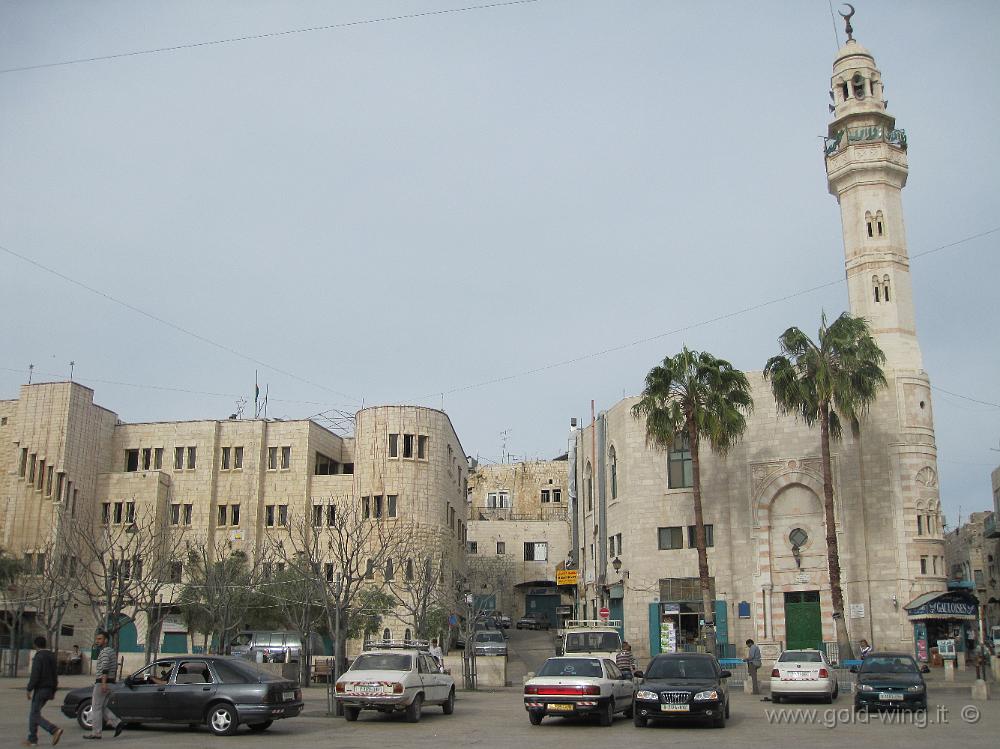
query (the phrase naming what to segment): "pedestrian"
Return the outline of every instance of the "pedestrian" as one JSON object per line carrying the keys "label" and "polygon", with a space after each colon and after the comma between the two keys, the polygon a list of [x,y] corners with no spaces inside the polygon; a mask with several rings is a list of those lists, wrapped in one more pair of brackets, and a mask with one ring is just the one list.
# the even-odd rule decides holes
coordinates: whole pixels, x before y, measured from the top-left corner
{"label": "pedestrian", "polygon": [[626,673],[628,678],[632,678],[634,673],[637,669],[637,663],[629,642],[626,641],[622,643],[622,649],[616,654],[616,664],[620,670]]}
{"label": "pedestrian", "polygon": [[744,660],[747,664],[752,686],[752,694],[760,694],[758,680],[758,670],[761,665],[761,652],[759,648],[752,639],[746,639],[746,645],[748,649],[747,656]]}
{"label": "pedestrian", "polygon": [[433,638],[428,652],[438,665],[439,669],[443,669],[444,665],[444,656],[442,648],[438,645],[438,638]]}
{"label": "pedestrian", "polygon": [[859,644],[860,646],[860,656],[863,661],[872,651],[872,648],[866,639],[862,639]]}
{"label": "pedestrian", "polygon": [[64,731],[43,717],[41,711],[45,704],[53,698],[58,687],[57,662],[54,653],[47,649],[46,637],[39,636],[34,639],[33,644],[36,651],[32,660],[30,676],[27,687],[27,697],[31,704],[29,716],[29,727],[27,739],[22,743],[26,746],[37,746],[38,740],[37,731],[40,727],[52,736],[52,745],[57,745]]}
{"label": "pedestrian", "polygon": [[124,725],[108,706],[107,702],[111,684],[115,683],[117,672],[117,654],[110,644],[107,632],[99,629],[95,638],[95,645],[100,650],[96,662],[95,670],[97,677],[92,693],[91,710],[92,727],[90,734],[84,734],[83,739],[98,740],[102,738],[103,725],[106,720],[113,729],[115,737],[119,736],[123,729]]}

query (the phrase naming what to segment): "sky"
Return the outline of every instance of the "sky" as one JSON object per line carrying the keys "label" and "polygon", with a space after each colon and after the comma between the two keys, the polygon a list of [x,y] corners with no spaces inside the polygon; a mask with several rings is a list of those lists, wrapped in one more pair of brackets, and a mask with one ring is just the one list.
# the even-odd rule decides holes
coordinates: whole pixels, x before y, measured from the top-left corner
{"label": "sky", "polygon": [[[120,0],[84,2],[0,1],[0,352],[0,398],[14,398],[33,363],[35,381],[73,378],[96,389],[95,399],[128,422],[227,417],[245,397],[251,414],[255,373],[269,393],[268,417],[299,418],[380,403],[417,403],[447,410],[469,455],[485,461],[552,457],[565,451],[569,422],[638,392],[648,369],[686,344],[756,371],[777,351],[777,335],[792,324],[814,333],[822,311],[833,317],[847,306],[838,205],[827,191],[820,136],[827,132],[829,77],[843,22],[834,25],[828,0],[691,3],[648,0],[539,0],[452,12],[487,0],[187,1]],[[873,52],[883,75],[890,111],[908,134],[910,175],[903,197],[910,254],[945,248],[912,261],[918,331],[933,391],[942,500],[949,522],[992,505],[989,472],[1000,463],[1000,353],[997,317],[1000,209],[995,173],[1000,164],[999,3],[856,1],[855,37]],[[264,34],[264,38],[23,70],[16,68]]]}

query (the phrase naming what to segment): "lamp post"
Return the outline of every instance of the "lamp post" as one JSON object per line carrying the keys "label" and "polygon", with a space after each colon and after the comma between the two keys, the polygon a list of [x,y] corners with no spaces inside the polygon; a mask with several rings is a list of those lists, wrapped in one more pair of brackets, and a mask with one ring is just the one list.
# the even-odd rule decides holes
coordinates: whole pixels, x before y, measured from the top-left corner
{"label": "lamp post", "polygon": [[463,658],[465,664],[464,675],[465,688],[473,690],[477,690],[476,677],[475,650],[473,641],[475,616],[474,607],[475,598],[471,591],[467,590],[464,597],[467,608],[465,648]]}
{"label": "lamp post", "polygon": [[338,572],[334,581],[333,592],[335,600],[334,621],[333,666],[331,674],[328,678],[327,687],[328,713],[339,716],[343,714],[342,705],[334,699],[335,683],[339,679],[340,667],[340,639],[341,621],[340,608],[341,604],[340,600],[342,588],[342,574]]}

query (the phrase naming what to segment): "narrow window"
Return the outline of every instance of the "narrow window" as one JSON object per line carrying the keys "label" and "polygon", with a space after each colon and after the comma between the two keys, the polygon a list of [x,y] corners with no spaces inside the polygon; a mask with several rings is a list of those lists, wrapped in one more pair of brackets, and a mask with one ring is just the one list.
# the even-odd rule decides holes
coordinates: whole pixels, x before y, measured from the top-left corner
{"label": "narrow window", "polygon": [[278,464],[278,447],[268,447],[268,470],[277,470]]}
{"label": "narrow window", "polygon": [[617,498],[618,489],[617,476],[617,461],[615,448],[612,446],[609,450],[610,482],[610,487],[611,499],[613,500]]}
{"label": "narrow window", "polygon": [[878,210],[875,217],[877,229],[877,233],[879,237],[883,237],[885,233],[884,230],[884,222],[883,215],[881,210]]}
{"label": "narrow window", "polygon": [[193,505],[189,503],[185,503],[183,511],[183,523],[186,527],[192,525]]}
{"label": "narrow window", "polygon": [[227,505],[219,505],[218,508],[218,515],[217,526],[224,526],[227,524],[228,510]]}
{"label": "narrow window", "polygon": [[873,276],[872,281],[874,288],[874,302],[879,303],[880,301],[880,294],[881,288],[879,280],[877,276]]}
{"label": "narrow window", "polygon": [[921,536],[924,535],[923,518],[922,514],[917,514],[917,535]]}
{"label": "narrow window", "polygon": [[417,455],[418,459],[426,460],[428,457],[428,443],[429,437],[425,435],[418,435],[418,453]]}
{"label": "narrow window", "polygon": [[244,449],[242,446],[234,447],[234,457],[233,466],[235,470],[241,470],[243,467],[243,463]]}
{"label": "narrow window", "polygon": [[403,434],[403,451],[402,458],[413,458],[413,439],[414,435],[410,434]]}
{"label": "narrow window", "polygon": [[231,512],[230,525],[234,526],[238,526],[240,522],[240,504],[234,504],[230,506]]}
{"label": "narrow window", "polygon": [[265,510],[265,523],[266,527],[274,527],[275,523],[275,505],[266,505]]}
{"label": "narrow window", "polygon": [[162,470],[163,452],[163,448],[158,447],[154,448],[153,459],[153,470]]}
{"label": "narrow window", "polygon": [[332,503],[326,506],[326,521],[327,527],[335,527],[336,521],[335,507]]}
{"label": "narrow window", "polygon": [[54,468],[51,464],[47,467],[46,478],[46,483],[45,494],[48,496],[52,496],[53,486]]}
{"label": "narrow window", "polygon": [[26,474],[27,463],[28,455],[28,448],[21,448],[19,463],[19,476],[23,478]]}
{"label": "narrow window", "polygon": [[505,555],[505,542],[499,540],[496,544],[496,551],[497,555]]}
{"label": "narrow window", "polygon": [[388,434],[388,457],[393,458],[398,457],[398,434]]}
{"label": "narrow window", "polygon": [[374,517],[377,519],[381,519],[383,514],[383,499],[382,495],[377,495],[373,497]]}
{"label": "narrow window", "polygon": [[366,564],[365,579],[374,579],[374,559],[369,558]]}
{"label": "narrow window", "polygon": [[679,433],[674,439],[668,454],[668,488],[672,489],[679,488],[688,488],[693,486],[693,472],[691,458],[689,436],[685,433]]}
{"label": "narrow window", "polygon": [[180,521],[180,505],[175,503],[170,505],[170,521],[171,525],[178,525]]}
{"label": "narrow window", "polygon": [[312,525],[315,527],[321,527],[323,518],[323,507],[320,505],[313,505],[312,512]]}
{"label": "narrow window", "polygon": [[394,567],[392,559],[388,559],[386,562],[385,573],[385,580],[394,580]]}
{"label": "narrow window", "polygon": [[333,582],[334,578],[334,567],[333,563],[328,562],[324,564],[324,575],[327,582]]}
{"label": "narrow window", "polygon": [[920,561],[920,573],[925,576],[928,573],[927,556],[921,556]]}
{"label": "narrow window", "polygon": [[468,550],[470,554],[478,554],[478,545],[477,541],[468,541]]}
{"label": "narrow window", "polygon": [[541,504],[545,504],[550,502],[550,491],[547,489],[541,489]]}
{"label": "narrow window", "polygon": [[405,567],[405,579],[408,581],[413,581],[414,577],[414,567],[412,558],[407,559]]}
{"label": "narrow window", "polygon": [[196,467],[196,447],[187,447],[187,470],[194,470]]}
{"label": "narrow window", "polygon": [[63,472],[58,472],[56,478],[55,501],[60,502],[64,501],[65,475]]}
{"label": "narrow window", "polygon": [[139,449],[131,449],[126,450],[125,463],[125,472],[135,472],[139,470]]}
{"label": "narrow window", "polygon": [[230,470],[231,466],[231,447],[222,447],[221,452],[221,470]]}
{"label": "narrow window", "polygon": [[38,469],[37,474],[37,483],[36,487],[39,491],[43,488],[45,472],[46,463],[44,459],[39,461]]}
{"label": "narrow window", "polygon": [[102,525],[108,525],[110,521],[111,504],[108,502],[104,502],[102,505]]}
{"label": "narrow window", "polygon": [[588,461],[585,468],[585,491],[587,499],[587,510],[591,512],[594,508],[593,495],[593,476],[591,463]]}
{"label": "narrow window", "polygon": [[184,447],[175,447],[174,464],[174,470],[183,470],[184,451]]}
{"label": "narrow window", "polygon": [[388,517],[393,518],[397,518],[397,495],[387,495],[387,513]]}
{"label": "narrow window", "polygon": [[561,489],[552,489],[552,503],[561,503]]}
{"label": "narrow window", "polygon": [[142,451],[142,470],[150,470],[152,463],[152,448],[144,448]]}
{"label": "narrow window", "polygon": [[890,294],[889,290],[890,280],[887,273],[883,278],[883,295],[884,301],[889,302],[890,300]]}
{"label": "narrow window", "polygon": [[116,524],[122,524],[124,506],[122,502],[115,502],[114,505],[114,509],[113,522]]}
{"label": "narrow window", "polygon": [[281,448],[281,469],[286,470],[290,468],[291,446],[285,446]]}
{"label": "narrow window", "polygon": [[33,484],[35,479],[36,463],[36,454],[31,454],[28,469],[27,484]]}
{"label": "narrow window", "polygon": [[135,522],[135,502],[126,502],[126,522],[131,524]]}
{"label": "narrow window", "polygon": [[287,505],[283,504],[278,506],[278,522],[279,526],[284,527],[288,525],[288,510]]}
{"label": "narrow window", "polygon": [[873,225],[871,220],[869,220],[865,223],[867,223],[867,233],[869,238],[873,238],[874,234]]}
{"label": "narrow window", "polygon": [[370,519],[371,515],[371,498],[368,496],[364,496],[362,499],[363,519]]}

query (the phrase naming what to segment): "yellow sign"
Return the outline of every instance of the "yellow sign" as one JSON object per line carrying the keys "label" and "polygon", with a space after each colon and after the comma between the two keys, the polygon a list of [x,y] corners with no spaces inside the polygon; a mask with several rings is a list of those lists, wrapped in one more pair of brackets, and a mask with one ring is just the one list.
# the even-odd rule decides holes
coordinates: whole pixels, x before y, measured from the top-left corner
{"label": "yellow sign", "polygon": [[557,586],[572,585],[574,586],[578,584],[578,570],[556,570],[556,582]]}

